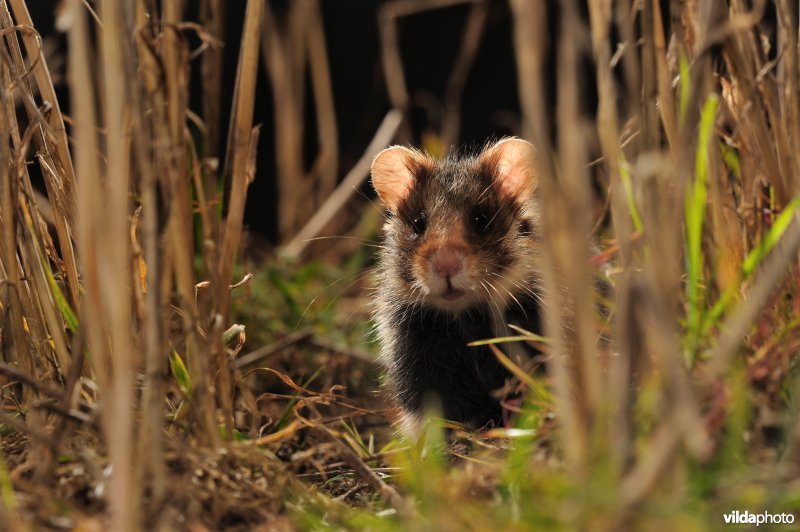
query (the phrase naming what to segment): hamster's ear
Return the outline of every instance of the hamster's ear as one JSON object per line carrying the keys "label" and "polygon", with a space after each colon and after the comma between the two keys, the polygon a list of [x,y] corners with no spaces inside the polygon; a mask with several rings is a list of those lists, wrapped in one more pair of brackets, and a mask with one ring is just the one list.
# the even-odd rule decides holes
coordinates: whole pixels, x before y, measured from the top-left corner
{"label": "hamster's ear", "polygon": [[496,173],[496,179],[503,192],[512,197],[524,200],[532,196],[537,186],[538,178],[535,167],[536,149],[530,142],[513,137],[501,140],[486,150],[480,157],[480,161],[487,161],[492,164]]}
{"label": "hamster's ear", "polygon": [[419,160],[422,156],[416,151],[400,146],[392,146],[381,151],[375,158],[371,166],[372,183],[378,195],[391,212],[396,212],[397,208],[407,197],[415,181],[414,168],[419,165]]}

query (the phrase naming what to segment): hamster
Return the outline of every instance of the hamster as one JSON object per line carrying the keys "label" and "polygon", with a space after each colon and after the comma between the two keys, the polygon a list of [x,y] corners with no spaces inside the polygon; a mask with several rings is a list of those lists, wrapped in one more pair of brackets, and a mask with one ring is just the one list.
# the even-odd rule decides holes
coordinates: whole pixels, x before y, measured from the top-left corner
{"label": "hamster", "polygon": [[541,331],[541,233],[536,197],[535,149],[529,142],[516,138],[505,138],[489,146],[477,155],[436,160],[416,150],[399,146],[388,147],[376,156],[371,169],[373,187],[388,210],[383,230],[384,238],[379,259],[374,318],[390,391],[402,414],[401,423],[406,435],[417,435],[426,409],[431,405],[438,406],[444,418],[477,429],[500,425],[503,413],[499,401],[491,393],[503,386],[510,375],[487,347],[468,347],[468,342],[512,334],[509,323],[537,333]]}

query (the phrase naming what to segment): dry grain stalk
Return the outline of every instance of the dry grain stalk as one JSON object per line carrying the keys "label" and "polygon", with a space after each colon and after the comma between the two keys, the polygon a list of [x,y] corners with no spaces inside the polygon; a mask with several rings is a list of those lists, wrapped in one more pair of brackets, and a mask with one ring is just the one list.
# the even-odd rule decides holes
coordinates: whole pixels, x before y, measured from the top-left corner
{"label": "dry grain stalk", "polygon": [[[28,459],[37,471],[37,481],[49,484],[58,447],[70,439],[70,426],[64,420],[94,423],[77,409],[99,408],[105,453],[113,466],[108,495],[111,528],[130,531],[144,525],[141,509],[148,488],[150,504],[165,495],[164,374],[172,350],[187,361],[194,388],[185,408],[191,411],[189,429],[203,442],[220,445],[219,419],[232,431],[232,379],[223,340],[234,264],[239,246],[245,194],[254,172],[257,131],[251,127],[262,1],[250,0],[236,87],[226,175],[219,176],[233,183],[226,201],[227,218],[214,217],[210,206],[219,202],[213,165],[198,161],[189,129],[188,90],[189,53],[185,31],[203,31],[183,21],[182,2],[165,2],[163,12],[154,12],[154,3],[143,0],[128,5],[113,1],[100,1],[97,18],[91,18],[83,1],[67,1],[57,24],[68,33],[73,165],[68,136],[37,35],[23,0],[0,1],[2,104],[0,108],[0,229],[0,263],[4,378],[23,375],[22,407],[47,399],[46,409],[32,408],[21,425],[31,434],[54,435],[37,447],[34,437]],[[34,155],[43,176],[58,244],[52,242],[25,164]],[[202,200],[203,249],[194,247],[192,187]],[[196,302],[195,285],[199,274],[211,277],[212,298]],[[205,17],[218,36],[224,13],[215,2]],[[217,132],[219,111],[207,103],[206,112]],[[202,272],[194,267],[198,252],[203,258]],[[210,89],[209,103],[219,91],[218,83]],[[210,64],[219,66],[219,56],[211,54]],[[146,455],[146,468],[134,467]]]}

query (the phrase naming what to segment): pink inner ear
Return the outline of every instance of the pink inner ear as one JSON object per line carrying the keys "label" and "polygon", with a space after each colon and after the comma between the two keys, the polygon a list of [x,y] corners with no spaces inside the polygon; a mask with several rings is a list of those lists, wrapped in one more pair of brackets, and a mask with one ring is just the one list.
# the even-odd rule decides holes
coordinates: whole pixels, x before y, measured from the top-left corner
{"label": "pink inner ear", "polygon": [[414,183],[414,176],[410,168],[417,156],[415,152],[407,148],[399,146],[394,146],[381,151],[373,161],[371,173],[373,186],[381,199],[390,210],[395,211],[399,205],[408,195]]}
{"label": "pink inner ear", "polygon": [[517,138],[507,138],[497,143],[485,152],[484,157],[491,157],[497,165],[497,180],[504,192],[511,196],[526,199],[533,195],[537,182],[537,178],[534,164],[535,148],[531,143]]}

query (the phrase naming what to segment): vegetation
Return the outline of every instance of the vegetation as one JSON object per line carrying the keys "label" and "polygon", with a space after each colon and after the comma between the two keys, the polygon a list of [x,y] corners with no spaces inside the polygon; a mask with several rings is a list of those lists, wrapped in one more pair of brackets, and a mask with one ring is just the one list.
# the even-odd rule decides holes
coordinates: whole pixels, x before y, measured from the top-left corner
{"label": "vegetation", "polygon": [[[69,38],[70,118],[61,113],[40,41],[23,0],[2,0],[0,63],[0,357],[0,523],[9,530],[52,528],[154,529],[345,528],[361,529],[704,528],[719,526],[731,511],[794,515],[798,506],[800,296],[800,71],[797,4],[789,0],[587,2],[587,20],[575,1],[560,2],[558,28],[546,28],[551,3],[510,0],[522,114],[520,134],[537,145],[545,250],[544,338],[527,333],[493,344],[526,397],[511,426],[473,434],[434,419],[416,443],[393,438],[387,406],[373,393],[379,372],[366,342],[369,257],[360,243],[374,240],[379,217],[371,208],[351,232],[344,265],[332,270],[305,242],[325,229],[366,174],[371,155],[394,139],[409,140],[408,105],[395,23],[411,13],[465,2],[457,0],[387,2],[380,12],[383,64],[393,107],[362,159],[336,188],[337,161],[318,1],[293,2],[285,28],[265,1],[248,0],[226,151],[218,155],[221,23],[224,1],[203,0],[200,24],[185,22],[181,2],[98,2],[66,1],[57,21]],[[287,255],[256,264],[241,253],[244,203],[256,160],[258,133],[252,119],[259,60],[267,65],[276,104],[278,182],[282,183],[279,224]],[[321,151],[313,171],[304,173],[298,143],[302,104],[296,101],[297,73],[310,66]],[[458,68],[468,70],[486,14],[487,1],[471,4]],[[518,368],[501,352],[507,341],[530,341],[541,349],[545,371]],[[457,142],[458,104],[437,133],[423,141],[434,154]],[[187,79],[196,56],[203,74],[202,114],[190,109]],[[555,53],[556,108],[548,108],[546,54]],[[578,88],[596,86],[598,110],[588,121]],[[593,289],[598,269],[614,290],[599,305]],[[317,184],[323,189],[319,206],[299,201]],[[460,98],[460,76],[447,88],[452,103]],[[592,257],[586,238],[593,231],[602,251]],[[300,38],[308,55],[283,53]],[[595,78],[586,79],[582,60],[590,56]]]}

